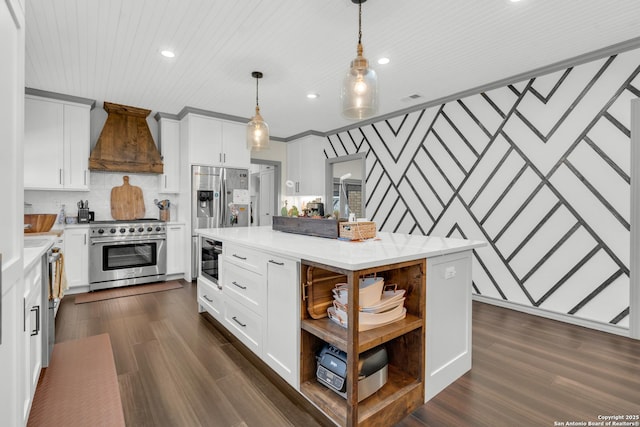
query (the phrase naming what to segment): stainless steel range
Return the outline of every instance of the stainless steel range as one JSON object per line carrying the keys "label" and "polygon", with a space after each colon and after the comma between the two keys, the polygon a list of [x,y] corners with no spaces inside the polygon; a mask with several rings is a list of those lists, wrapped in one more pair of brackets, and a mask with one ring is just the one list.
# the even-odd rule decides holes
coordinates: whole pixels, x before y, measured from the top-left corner
{"label": "stainless steel range", "polygon": [[161,281],[166,278],[166,222],[150,219],[142,219],[129,221],[99,221],[91,223],[89,234],[89,286],[91,291],[108,288]]}

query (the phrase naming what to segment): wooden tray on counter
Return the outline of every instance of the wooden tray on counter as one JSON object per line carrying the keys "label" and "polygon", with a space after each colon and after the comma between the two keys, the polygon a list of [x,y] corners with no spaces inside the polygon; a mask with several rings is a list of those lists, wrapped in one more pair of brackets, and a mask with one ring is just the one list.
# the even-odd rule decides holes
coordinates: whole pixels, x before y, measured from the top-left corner
{"label": "wooden tray on counter", "polygon": [[272,219],[272,228],[273,230],[318,237],[333,238],[338,238],[338,221],[334,219],[315,218],[303,217],[294,217],[274,216]]}

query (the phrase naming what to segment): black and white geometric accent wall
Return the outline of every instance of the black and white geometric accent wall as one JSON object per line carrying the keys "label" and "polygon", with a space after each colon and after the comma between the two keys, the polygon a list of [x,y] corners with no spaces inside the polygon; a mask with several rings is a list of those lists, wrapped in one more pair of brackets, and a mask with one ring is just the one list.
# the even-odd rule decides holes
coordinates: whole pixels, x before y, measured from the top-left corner
{"label": "black and white geometric accent wall", "polygon": [[630,99],[640,97],[640,48],[564,70],[340,133],[326,136],[325,155],[330,158],[364,151],[367,157],[366,202],[367,217],[373,220],[381,231],[487,240],[488,246],[474,251],[473,286],[477,294],[599,322],[629,327],[630,199]]}

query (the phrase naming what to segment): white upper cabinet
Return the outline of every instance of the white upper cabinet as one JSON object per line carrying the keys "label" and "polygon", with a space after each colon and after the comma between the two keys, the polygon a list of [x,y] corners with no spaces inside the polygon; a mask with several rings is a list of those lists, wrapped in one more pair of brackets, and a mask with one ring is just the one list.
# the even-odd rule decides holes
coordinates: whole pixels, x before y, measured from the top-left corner
{"label": "white upper cabinet", "polygon": [[247,128],[246,124],[241,123],[222,121],[223,160],[224,166],[247,168],[250,166],[251,156],[251,152],[247,147]]}
{"label": "white upper cabinet", "polygon": [[205,116],[190,113],[182,119],[181,126],[187,126],[186,132],[182,132],[186,135],[189,148],[189,163],[209,165],[248,168],[250,164],[250,151],[246,146],[246,128],[244,124],[229,122]]}
{"label": "white upper cabinet", "polygon": [[27,95],[25,99],[24,175],[24,189],[39,189],[88,190],[89,175],[88,164],[90,145],[90,113],[91,105],[79,104]]}
{"label": "white upper cabinet", "polygon": [[158,119],[159,125],[159,135],[161,149],[161,153],[163,158],[163,168],[164,172],[160,177],[160,192],[167,193],[178,193],[180,189],[180,123],[178,120],[162,117]]}
{"label": "white upper cabinet", "polygon": [[323,150],[322,137],[316,136],[308,136],[299,140],[287,143],[287,175],[286,180],[291,181],[294,185],[286,187],[286,194],[290,196],[324,196],[325,166],[325,156]]}

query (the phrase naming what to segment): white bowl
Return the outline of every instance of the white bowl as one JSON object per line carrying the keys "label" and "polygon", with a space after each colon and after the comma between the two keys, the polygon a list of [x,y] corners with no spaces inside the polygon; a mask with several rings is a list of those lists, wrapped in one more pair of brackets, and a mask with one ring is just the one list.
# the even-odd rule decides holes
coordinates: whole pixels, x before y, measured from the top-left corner
{"label": "white bowl", "polygon": [[[379,303],[382,296],[382,291],[384,287],[384,278],[367,278],[363,279],[360,279],[359,292],[359,307],[367,307]],[[345,306],[348,301],[348,294],[349,288],[347,283],[338,283],[333,290],[334,299]]]}

